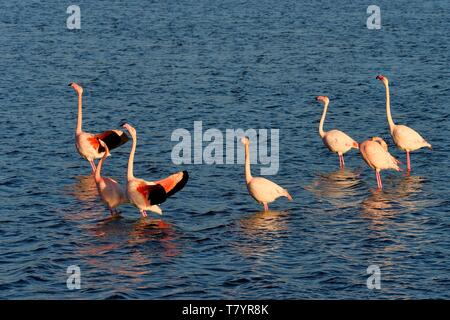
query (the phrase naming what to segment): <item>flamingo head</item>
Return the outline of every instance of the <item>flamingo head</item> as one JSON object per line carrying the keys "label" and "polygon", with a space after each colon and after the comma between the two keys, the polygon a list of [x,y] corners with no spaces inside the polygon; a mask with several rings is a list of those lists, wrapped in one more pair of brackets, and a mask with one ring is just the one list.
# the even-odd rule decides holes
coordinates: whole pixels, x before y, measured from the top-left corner
{"label": "flamingo head", "polygon": [[385,151],[388,151],[388,146],[386,142],[380,137],[373,137],[369,140],[379,143],[382,146]]}
{"label": "flamingo head", "polygon": [[326,96],[318,96],[317,95],[316,100],[325,103],[323,104],[328,104],[329,102],[329,98]]}
{"label": "flamingo head", "polygon": [[136,131],[134,127],[127,123],[125,123],[121,125],[124,129],[125,128],[133,137],[136,136]]}
{"label": "flamingo head", "polygon": [[249,138],[247,137],[242,137],[240,140],[242,144],[247,145],[249,145],[250,141],[249,143]]}
{"label": "flamingo head", "polygon": [[384,83],[384,84],[388,84],[388,78],[382,75],[379,75],[375,78],[378,80]]}
{"label": "flamingo head", "polygon": [[73,82],[68,85],[73,88],[78,94],[82,94],[83,92],[83,88],[79,85],[76,83]]}
{"label": "flamingo head", "polygon": [[97,138],[97,140],[101,146],[105,149],[105,156],[108,157],[111,155],[109,151],[109,149],[105,142],[102,140]]}

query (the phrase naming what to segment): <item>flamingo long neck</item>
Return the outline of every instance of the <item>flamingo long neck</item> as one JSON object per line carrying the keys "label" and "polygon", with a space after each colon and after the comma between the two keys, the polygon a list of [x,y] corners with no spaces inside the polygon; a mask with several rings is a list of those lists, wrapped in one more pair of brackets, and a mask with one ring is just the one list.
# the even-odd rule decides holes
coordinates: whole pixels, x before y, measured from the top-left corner
{"label": "flamingo long neck", "polygon": [[250,166],[250,159],[249,146],[247,143],[245,146],[245,174],[246,182],[249,183],[252,179],[251,171]]}
{"label": "flamingo long neck", "polygon": [[134,179],[133,168],[134,160],[134,156],[136,148],[137,142],[137,137],[132,135],[132,147],[130,152],[128,164],[127,177],[128,181]]}
{"label": "flamingo long neck", "polygon": [[95,175],[95,180],[97,183],[101,181],[101,172],[102,166],[104,161],[107,156],[107,152],[104,152],[104,154],[100,161],[99,162],[96,168]]}
{"label": "flamingo long neck", "polygon": [[76,134],[80,134],[82,131],[82,93],[78,93],[78,115],[77,119]]}
{"label": "flamingo long neck", "polygon": [[395,126],[395,124],[392,118],[390,106],[390,95],[389,84],[387,83],[385,84],[386,94],[386,110],[387,118],[390,130],[391,134],[392,133]]}
{"label": "flamingo long neck", "polygon": [[327,111],[329,102],[324,102],[324,107],[321,119],[319,125],[319,133],[322,138],[325,136],[325,130],[324,132],[323,127]]}

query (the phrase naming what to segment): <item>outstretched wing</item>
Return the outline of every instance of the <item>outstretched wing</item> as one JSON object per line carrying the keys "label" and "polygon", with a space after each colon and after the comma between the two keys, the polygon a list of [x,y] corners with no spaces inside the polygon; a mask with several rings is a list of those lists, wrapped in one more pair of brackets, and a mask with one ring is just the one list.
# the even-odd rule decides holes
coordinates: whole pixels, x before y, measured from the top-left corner
{"label": "outstretched wing", "polygon": [[[96,134],[94,137],[99,139],[105,142],[105,143],[108,147],[110,151],[111,150],[120,146],[127,142],[129,139],[128,137],[123,131],[119,130],[110,130],[99,134]],[[97,149],[100,154],[106,150],[99,144]]]}
{"label": "outstretched wing", "polygon": [[166,199],[180,190],[185,186],[187,182],[189,177],[187,171],[183,171],[172,175],[162,180],[156,181],[152,184],[149,184],[138,187],[138,191],[142,194],[148,199],[150,205],[157,205],[162,203],[166,201]]}

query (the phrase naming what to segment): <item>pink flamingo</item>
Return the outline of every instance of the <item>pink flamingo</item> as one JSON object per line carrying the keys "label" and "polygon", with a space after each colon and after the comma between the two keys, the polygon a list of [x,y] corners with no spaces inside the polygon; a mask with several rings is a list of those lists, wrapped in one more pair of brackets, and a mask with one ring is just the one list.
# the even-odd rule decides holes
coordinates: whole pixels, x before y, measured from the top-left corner
{"label": "pink flamingo", "polygon": [[250,194],[256,201],[264,206],[264,212],[269,210],[268,204],[274,201],[280,197],[286,197],[289,201],[293,200],[291,196],[288,191],[275,183],[265,178],[261,177],[254,177],[251,175],[250,162],[250,157],[249,146],[250,142],[247,137],[242,137],[241,142],[245,148],[245,177],[248,190]]}
{"label": "pink flamingo", "polygon": [[392,169],[397,171],[401,171],[398,165],[400,162],[391,155],[388,151],[388,147],[386,143],[382,138],[378,137],[372,137],[372,138],[361,143],[359,147],[360,152],[364,160],[370,167],[376,171],[376,176],[378,188],[382,190],[382,182],[380,172],[381,170]]}
{"label": "pink flamingo", "polygon": [[319,126],[319,133],[325,146],[332,152],[338,154],[340,164],[340,168],[345,168],[344,154],[352,148],[359,149],[358,143],[342,131],[338,130],[332,130],[325,132],[323,129],[325,119],[329,103],[329,98],[325,96],[318,96],[315,100],[320,101],[325,105],[323,111]]}
{"label": "pink flamingo", "polygon": [[112,216],[120,214],[119,213],[116,208],[116,207],[122,204],[129,202],[125,191],[122,187],[118,182],[111,178],[101,176],[101,172],[102,166],[105,160],[110,154],[109,149],[105,142],[99,139],[99,143],[105,150],[101,159],[96,167],[95,176],[94,176],[98,191],[103,201],[107,205],[110,212]]}
{"label": "pink flamingo", "polygon": [[103,140],[110,150],[118,147],[127,142],[128,138],[126,134],[120,130],[111,130],[98,134],[93,134],[82,131],[82,100],[83,88],[79,85],[75,83],[68,84],[78,93],[78,113],[76,130],[75,141],[77,150],[81,156],[90,162],[93,175],[95,172],[96,168],[94,160],[100,158],[104,155],[105,149],[100,144],[98,140],[99,139]]}
{"label": "pink flamingo", "polygon": [[124,124],[123,127],[127,129],[131,136],[133,141],[128,163],[127,180],[127,191],[130,202],[138,208],[143,217],[147,216],[146,210],[161,214],[163,213],[158,205],[166,201],[166,199],[180,190],[185,186],[188,180],[188,175],[187,171],[184,171],[173,174],[166,178],[155,182],[151,182],[140,179],[134,177],[133,168],[134,158],[137,142],[137,136],[135,128],[128,124]]}
{"label": "pink flamingo", "polygon": [[376,78],[384,84],[386,92],[386,110],[387,118],[391,135],[397,147],[402,150],[406,151],[407,163],[407,171],[410,172],[411,170],[410,157],[410,152],[417,150],[423,147],[427,147],[432,150],[432,145],[425,140],[420,134],[411,128],[404,125],[396,125],[393,120],[391,115],[390,104],[390,99],[389,82],[388,78],[382,75],[378,75]]}

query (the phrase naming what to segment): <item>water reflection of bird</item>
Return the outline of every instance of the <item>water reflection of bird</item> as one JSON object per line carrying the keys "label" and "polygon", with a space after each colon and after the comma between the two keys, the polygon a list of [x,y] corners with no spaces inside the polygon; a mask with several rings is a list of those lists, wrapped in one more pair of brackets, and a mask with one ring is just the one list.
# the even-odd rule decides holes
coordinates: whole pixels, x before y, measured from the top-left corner
{"label": "water reflection of bird", "polygon": [[360,171],[344,169],[328,173],[319,173],[317,178],[309,185],[304,188],[321,198],[325,198],[337,207],[348,207],[349,203],[346,199],[357,196],[358,190],[357,186],[361,184],[361,180],[359,179]]}
{"label": "water reflection of bird", "polygon": [[75,176],[76,183],[66,186],[64,189],[67,193],[73,195],[77,199],[84,202],[91,202],[96,200],[98,196],[98,193],[95,181],[92,176]]}
{"label": "water reflection of bird", "polygon": [[[86,257],[86,262],[99,270],[105,271],[110,274],[126,276],[128,281],[142,283],[142,277],[152,272],[151,265],[155,257],[159,259],[170,259],[175,256],[179,255],[181,251],[176,241],[177,237],[176,231],[172,225],[160,220],[147,219],[131,220],[117,216],[113,216],[99,221],[94,225],[82,225],[87,234],[93,236],[93,241],[89,241],[80,246],[79,253],[81,256]],[[126,256],[126,259],[114,259],[115,255],[113,251],[121,252],[124,247],[131,247],[130,254]],[[107,259],[105,253],[111,252],[112,259]]]}
{"label": "water reflection of bird", "polygon": [[277,239],[280,238],[288,231],[288,225],[287,220],[289,216],[289,213],[284,211],[273,211],[269,210],[255,213],[240,220],[239,225],[240,229],[245,237],[245,241],[236,244],[236,250],[245,256],[260,256],[270,251],[276,250],[282,243]]}
{"label": "water reflection of bird", "polygon": [[370,190],[370,195],[365,199],[361,203],[363,213],[373,216],[381,216],[386,217],[398,214],[418,211],[419,209],[429,205],[428,201],[420,200],[415,199],[415,195],[421,192],[423,183],[425,179],[419,176],[405,176],[401,177],[393,177],[395,187],[388,193],[383,193],[380,189]]}

